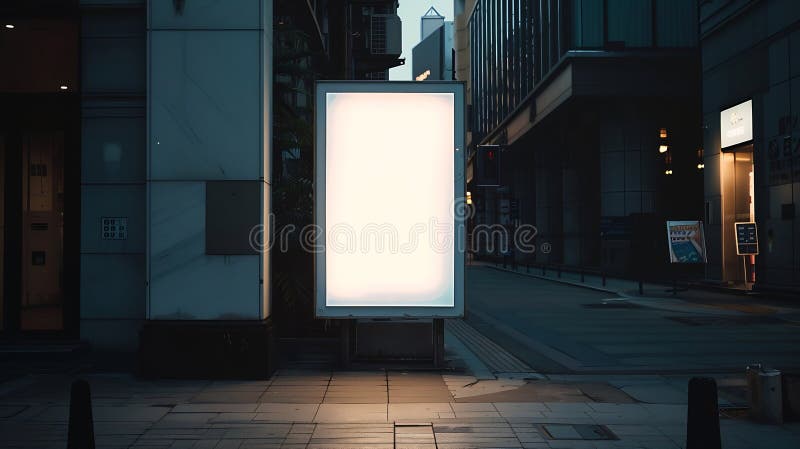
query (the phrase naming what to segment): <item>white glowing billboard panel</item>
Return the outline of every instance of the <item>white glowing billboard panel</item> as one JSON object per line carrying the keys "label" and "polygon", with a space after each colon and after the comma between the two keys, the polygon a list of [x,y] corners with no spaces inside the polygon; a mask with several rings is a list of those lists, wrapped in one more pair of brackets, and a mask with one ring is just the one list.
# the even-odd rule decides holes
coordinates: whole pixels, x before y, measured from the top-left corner
{"label": "white glowing billboard panel", "polygon": [[464,224],[459,212],[464,195],[464,116],[463,85],[458,83],[359,82],[321,82],[317,84],[316,112],[316,185],[315,218],[322,231],[319,237],[325,250],[316,254],[316,315],[323,317],[390,317],[394,316],[439,317],[463,315],[463,272]]}

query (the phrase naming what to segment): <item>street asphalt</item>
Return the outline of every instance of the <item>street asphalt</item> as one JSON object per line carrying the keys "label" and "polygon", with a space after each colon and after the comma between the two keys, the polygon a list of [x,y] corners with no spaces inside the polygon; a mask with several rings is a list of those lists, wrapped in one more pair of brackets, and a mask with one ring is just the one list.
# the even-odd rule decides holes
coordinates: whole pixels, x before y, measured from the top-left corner
{"label": "street asphalt", "polygon": [[594,290],[497,269],[490,266],[473,265],[467,268],[466,279],[467,322],[540,373],[626,374],[701,373],[743,372],[748,364],[759,363],[788,372],[800,372],[800,324],[796,321],[797,309],[762,305],[770,300],[731,295],[728,302],[717,293],[708,295],[714,301],[703,302],[703,292],[694,292],[691,300],[667,297],[622,297],[612,292]]}

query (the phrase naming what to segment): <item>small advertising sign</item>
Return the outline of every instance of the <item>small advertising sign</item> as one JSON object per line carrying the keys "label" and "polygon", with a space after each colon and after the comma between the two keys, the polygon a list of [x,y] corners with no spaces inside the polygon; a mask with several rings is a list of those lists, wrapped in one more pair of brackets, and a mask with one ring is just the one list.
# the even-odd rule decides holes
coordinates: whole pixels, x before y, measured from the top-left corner
{"label": "small advertising sign", "polygon": [[668,242],[670,254],[670,263],[705,263],[707,259],[703,228],[703,223],[700,221],[667,221]]}
{"label": "small advertising sign", "polygon": [[756,223],[752,222],[735,222],[736,238],[736,243],[737,255],[755,255],[759,254],[757,230]]}
{"label": "small advertising sign", "polygon": [[723,149],[753,140],[752,99],[745,102],[720,112],[721,140],[721,148]]}

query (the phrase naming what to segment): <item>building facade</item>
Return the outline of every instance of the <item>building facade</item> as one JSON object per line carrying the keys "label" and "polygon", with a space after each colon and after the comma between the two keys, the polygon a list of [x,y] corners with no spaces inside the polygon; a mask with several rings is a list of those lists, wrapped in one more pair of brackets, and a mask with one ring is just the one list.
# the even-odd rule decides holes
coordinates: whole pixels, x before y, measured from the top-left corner
{"label": "building facade", "polygon": [[311,2],[244,0],[206,4],[175,0],[13,0],[1,4],[0,50],[4,68],[0,73],[0,169],[3,173],[0,189],[0,341],[36,341],[87,342],[96,352],[139,353],[144,373],[201,376],[260,376],[274,368],[274,316],[272,280],[269,245],[273,185],[283,188],[279,178],[296,179],[298,162],[310,163],[310,155],[298,151],[310,145],[299,122],[308,128],[314,79],[382,78],[390,67],[401,64],[397,1],[332,0]]}
{"label": "building facade", "polygon": [[[700,25],[702,52],[704,153],[705,167],[705,213],[709,249],[708,278],[731,285],[793,291],[800,289],[800,221],[797,217],[797,204],[800,197],[800,126],[798,122],[800,80],[800,3],[789,0],[752,1],[726,1],[704,1],[700,8]],[[737,251],[736,222],[755,222],[759,244],[758,254],[742,254],[741,248]]]}
{"label": "building facade", "polygon": [[416,81],[433,80],[455,80],[455,75],[453,63],[454,57],[453,39],[454,35],[454,25],[452,21],[443,22],[439,27],[432,31],[419,43],[412,49],[412,75]]}
{"label": "building facade", "polygon": [[[533,1],[477,0],[466,13],[468,33],[468,43],[457,37],[457,52],[469,48],[468,64],[456,63],[460,74],[468,70],[471,101],[472,174],[470,188],[476,211],[475,224],[499,224],[511,231],[523,224],[536,225],[539,251],[527,254],[515,253],[516,260],[596,269],[626,275],[666,272],[668,259],[665,220],[702,219],[702,170],[698,165],[700,145],[699,92],[699,58],[697,48],[697,3],[692,0],[541,0]],[[476,149],[482,145],[498,145],[499,185],[485,186],[474,174],[480,170]]]}

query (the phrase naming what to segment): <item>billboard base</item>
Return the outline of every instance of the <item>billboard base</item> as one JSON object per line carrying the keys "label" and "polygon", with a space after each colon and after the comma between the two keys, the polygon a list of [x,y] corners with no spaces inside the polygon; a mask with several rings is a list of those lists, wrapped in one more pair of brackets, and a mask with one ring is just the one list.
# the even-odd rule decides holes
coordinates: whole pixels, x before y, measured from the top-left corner
{"label": "billboard base", "polygon": [[349,367],[351,363],[368,362],[406,362],[421,363],[432,368],[440,368],[444,366],[444,319],[360,319],[356,320],[342,320],[342,349],[341,359],[343,367]]}

